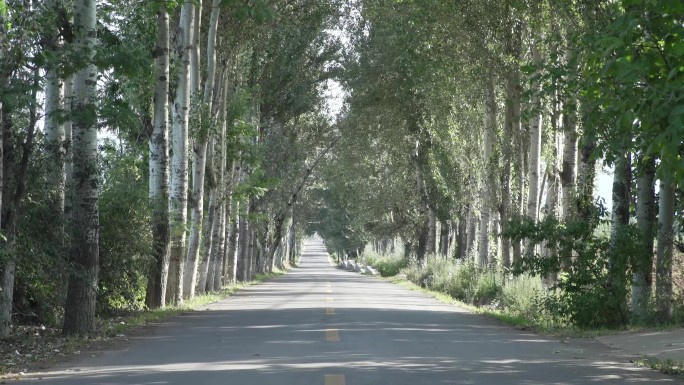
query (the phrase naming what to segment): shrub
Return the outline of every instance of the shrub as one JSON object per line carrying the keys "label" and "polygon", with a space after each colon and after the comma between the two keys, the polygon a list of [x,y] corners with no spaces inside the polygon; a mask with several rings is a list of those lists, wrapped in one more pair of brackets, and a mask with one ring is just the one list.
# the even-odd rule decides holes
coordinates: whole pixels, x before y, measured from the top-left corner
{"label": "shrub", "polygon": [[394,254],[386,255],[381,255],[371,252],[365,252],[361,258],[361,263],[372,266],[378,270],[383,277],[389,277],[397,275],[408,265],[406,259],[399,255]]}
{"label": "shrub", "polygon": [[100,195],[100,274],[98,296],[98,312],[109,313],[124,309],[137,309],[143,306],[147,273],[150,267],[151,257],[150,208],[147,195],[147,181],[144,162],[132,156],[113,155],[104,161],[103,169],[105,176],[102,191]]}
{"label": "shrub", "polygon": [[500,299],[502,291],[502,280],[499,273],[494,270],[478,268],[472,261],[452,261],[444,259],[430,258],[426,268],[411,267],[406,270],[407,279],[427,289],[445,293],[456,299],[469,304],[478,305],[487,305]]}
{"label": "shrub", "polygon": [[628,278],[639,255],[639,234],[633,226],[625,226],[617,231],[616,238],[612,240],[597,230],[608,221],[602,220],[604,211],[599,207],[594,217],[587,221],[568,223],[562,223],[554,219],[548,219],[537,224],[527,221],[514,221],[509,224],[509,229],[505,235],[518,240],[526,238],[532,239],[536,244],[544,244],[549,255],[527,254],[514,264],[513,272],[518,275],[523,274],[546,277],[557,277],[550,293],[543,297],[542,305],[556,322],[568,321],[581,328],[614,327],[625,325],[629,320],[627,302]]}

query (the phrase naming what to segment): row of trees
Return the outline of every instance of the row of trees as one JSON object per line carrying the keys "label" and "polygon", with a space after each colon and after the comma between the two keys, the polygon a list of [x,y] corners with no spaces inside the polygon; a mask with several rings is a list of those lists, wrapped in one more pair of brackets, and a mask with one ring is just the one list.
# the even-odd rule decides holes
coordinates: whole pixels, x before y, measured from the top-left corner
{"label": "row of trees", "polygon": [[[671,318],[674,298],[672,282],[676,227],[681,226],[682,146],[684,135],[684,3],[663,0],[583,1],[400,1],[360,0],[356,17],[349,20],[348,32],[354,48],[345,59],[348,110],[340,126],[345,138],[320,176],[324,187],[310,191],[315,208],[310,215],[332,250],[354,255],[371,241],[382,252],[401,238],[406,254],[423,267],[431,253],[472,259],[479,265],[543,274],[546,284],[571,291],[600,286],[614,298],[606,311],[627,314],[628,290],[631,286],[631,311],[638,316],[648,313],[652,297],[657,300],[657,312],[662,321]],[[595,201],[596,170],[601,161],[615,169],[609,235],[606,243],[595,243],[605,220]],[[591,270],[601,271],[591,282],[577,277]],[[629,317],[619,317],[607,323],[626,323]],[[655,274],[657,291],[651,290]],[[560,272],[571,276],[559,280]]]}
{"label": "row of trees", "polygon": [[333,125],[325,114],[321,89],[337,70],[334,64],[340,45],[327,31],[339,13],[338,3],[303,0],[178,2],[173,1],[0,0],[0,126],[2,134],[2,232],[0,266],[0,338],[10,335],[13,321],[61,322],[66,334],[89,334],[94,328],[98,313],[145,305],[149,308],[180,304],[184,299],[268,272],[294,258],[298,235],[296,209],[301,191],[317,165],[336,142]]}

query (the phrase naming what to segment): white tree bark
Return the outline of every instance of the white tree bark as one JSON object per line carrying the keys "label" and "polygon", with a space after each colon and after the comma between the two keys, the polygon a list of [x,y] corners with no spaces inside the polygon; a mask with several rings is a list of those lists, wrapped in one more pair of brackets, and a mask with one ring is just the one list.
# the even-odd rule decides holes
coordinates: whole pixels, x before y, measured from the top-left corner
{"label": "white tree bark", "polygon": [[176,305],[182,303],[184,259],[186,248],[186,240],[188,177],[188,120],[190,105],[190,59],[192,47],[192,33],[194,29],[194,2],[184,2],[181,10],[178,33],[179,42],[181,46],[179,50],[178,77],[175,100],[173,106],[172,147],[173,151],[171,175],[170,209],[171,227],[171,240],[170,259],[166,298],[167,303]]}
{"label": "white tree bark", "polygon": [[641,155],[641,170],[637,178],[637,198],[636,207],[637,225],[642,238],[642,249],[633,268],[632,287],[631,308],[637,321],[643,320],[648,315],[650,298],[652,289],[653,255],[655,232],[655,194],[654,190],[655,178],[655,158],[646,159]]}
{"label": "white tree bark", "polygon": [[[541,103],[538,92],[541,92],[538,80],[533,85],[532,96],[530,105],[534,112],[534,114],[530,122],[529,137],[529,189],[527,207],[527,216],[536,223],[539,219],[539,199],[541,167],[542,129],[542,118]],[[541,63],[541,56],[536,46],[533,49],[533,59],[535,63]],[[528,240],[525,248],[527,253],[530,245]]]}
{"label": "white tree bark", "polygon": [[227,216],[228,225],[227,238],[226,264],[225,266],[224,283],[235,283],[237,279],[237,271],[238,245],[239,241],[238,236],[240,232],[238,221],[239,203],[238,201],[230,202],[231,208],[229,216]]}
{"label": "white tree bark", "polygon": [[[203,249],[200,256],[199,249],[197,254],[198,258],[197,263],[195,289],[197,293],[202,294],[206,291],[207,278],[209,273],[212,242],[212,227],[215,220],[217,199],[215,180],[213,165],[214,161],[213,156],[213,143],[209,147],[206,159],[208,163],[206,167],[209,171],[209,200],[208,215],[205,222],[204,218],[200,218],[200,225],[204,224],[201,229],[202,235]],[[192,233],[194,226],[191,230],[191,236],[195,234]]]}
{"label": "white tree bark", "polygon": [[480,196],[482,208],[480,229],[479,250],[477,262],[479,266],[485,266],[489,263],[490,245],[491,211],[496,199],[495,194],[495,185],[493,176],[496,172],[496,166],[492,157],[493,153],[494,144],[496,140],[496,119],[497,109],[493,75],[490,75],[487,84],[485,96],[484,136],[483,157],[483,169],[482,186]]}
{"label": "white tree bark", "polygon": [[576,218],[577,210],[576,200],[577,190],[577,168],[578,136],[576,118],[576,103],[573,101],[569,101],[566,109],[568,110],[564,116],[564,122],[563,126],[564,132],[564,142],[562,168],[561,174],[562,194],[562,212],[563,218],[567,221],[571,221]]}
{"label": "white tree bark", "polygon": [[[194,140],[193,153],[193,179],[191,225],[187,259],[187,274],[185,278],[186,288],[183,297],[190,298],[194,297],[197,285],[199,258],[204,211],[204,188],[207,158],[207,149],[210,137],[204,126],[208,126],[205,121],[198,132],[198,137]],[[218,20],[220,12],[220,0],[212,0],[212,6],[207,41],[207,76],[204,86],[204,91],[202,100],[203,106],[202,110],[207,111],[210,116],[202,116],[201,120],[210,119],[212,124],[216,123],[213,119],[213,98],[217,88],[216,75],[216,39]],[[195,38],[197,58],[192,61],[199,65],[199,37]],[[191,72],[197,76],[198,69],[194,68]],[[209,249],[211,245],[211,240],[209,240]]]}
{"label": "white tree bark", "polygon": [[70,274],[65,308],[64,333],[68,335],[86,335],[95,328],[95,315],[99,258],[98,240],[99,236],[98,188],[99,182],[96,101],[97,67],[93,64],[97,35],[96,0],[77,0],[74,5],[74,21],[76,34],[74,44],[80,55],[87,57],[85,66],[77,71],[74,80],[73,154],[74,168],[74,202],[71,247],[72,270]]}
{"label": "white tree bark", "polygon": [[190,95],[191,99],[195,98],[200,89],[201,66],[200,57],[201,22],[202,10],[203,7],[202,0],[195,1],[195,6],[192,37],[192,46],[190,56],[190,77],[189,86],[191,91]]}
{"label": "white tree bark", "polygon": [[164,307],[166,299],[166,288],[169,266],[169,236],[170,230],[168,200],[169,199],[168,162],[169,153],[168,148],[169,137],[168,133],[169,49],[169,16],[166,7],[162,4],[157,12],[157,35],[156,48],[154,52],[156,81],[154,101],[154,110],[153,131],[149,141],[149,198],[152,209],[152,224],[154,264],[149,275],[146,297],[146,305],[150,308]]}
{"label": "white tree bark", "polygon": [[222,280],[225,262],[226,232],[227,211],[229,207],[226,202],[229,201],[229,195],[232,189],[226,188],[227,183],[232,187],[232,180],[228,180],[226,173],[227,161],[226,137],[227,131],[227,118],[228,84],[227,67],[223,76],[223,84],[218,112],[221,116],[220,123],[221,129],[218,140],[218,145],[214,152],[217,157],[218,168],[217,183],[217,192],[219,201],[218,216],[213,226],[211,258],[214,264],[213,268],[214,274],[213,286],[206,288],[209,290],[220,290],[223,284]]}
{"label": "white tree bark", "polygon": [[[64,214],[65,222],[69,224],[72,220],[73,204],[73,148],[72,127],[73,123],[71,119],[69,119],[63,124],[65,137],[64,156],[65,189],[64,208]],[[73,85],[74,79],[72,75],[64,81],[64,109],[66,113],[70,112],[73,99]]]}
{"label": "white tree bark", "polygon": [[[64,215],[66,177],[65,172],[65,137],[64,124],[60,122],[58,114],[62,108],[63,95],[64,91],[63,87],[63,83],[58,74],[57,68],[54,58],[46,68],[45,81],[45,119],[44,128],[47,147],[51,154],[52,170],[50,174],[52,178],[52,185],[56,193],[55,208],[60,216]],[[54,33],[49,35],[48,49],[55,55],[61,48],[61,43],[57,26],[55,24]],[[59,7],[59,0],[49,0],[46,5],[48,11],[56,14]]]}
{"label": "white tree bark", "polygon": [[660,180],[659,199],[657,246],[656,277],[656,302],[658,314],[661,321],[669,321],[672,317],[673,286],[672,279],[673,250],[674,246],[674,231],[675,191],[674,183],[668,178],[664,178]]}

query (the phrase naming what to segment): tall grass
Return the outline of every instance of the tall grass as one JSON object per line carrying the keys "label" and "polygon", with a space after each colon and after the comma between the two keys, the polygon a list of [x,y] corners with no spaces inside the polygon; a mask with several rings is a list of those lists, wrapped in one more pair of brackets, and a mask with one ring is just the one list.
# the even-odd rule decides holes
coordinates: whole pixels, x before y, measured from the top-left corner
{"label": "tall grass", "polygon": [[540,279],[526,275],[514,277],[506,274],[500,269],[478,267],[472,260],[457,261],[436,257],[428,258],[427,268],[421,269],[410,264],[398,254],[388,255],[379,255],[371,251],[365,253],[362,262],[378,269],[384,277],[393,276],[403,272],[408,280],[426,289],[446,294],[455,299],[467,304],[499,311],[512,318],[520,318],[536,323],[541,323],[543,317],[541,304],[543,292]]}
{"label": "tall grass", "polygon": [[380,272],[381,276],[386,277],[394,276],[400,273],[402,269],[406,268],[408,265],[407,261],[398,253],[383,255],[378,254],[373,251],[366,250],[360,259],[360,263],[372,266]]}

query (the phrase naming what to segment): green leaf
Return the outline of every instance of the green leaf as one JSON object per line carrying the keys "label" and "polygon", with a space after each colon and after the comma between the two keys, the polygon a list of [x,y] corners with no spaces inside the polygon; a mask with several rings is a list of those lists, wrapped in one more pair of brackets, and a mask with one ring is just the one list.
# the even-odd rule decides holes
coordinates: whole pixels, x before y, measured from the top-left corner
{"label": "green leaf", "polygon": [[672,124],[674,124],[679,121],[684,121],[684,104],[682,104],[675,106],[670,112],[670,113],[668,117],[668,121]]}

